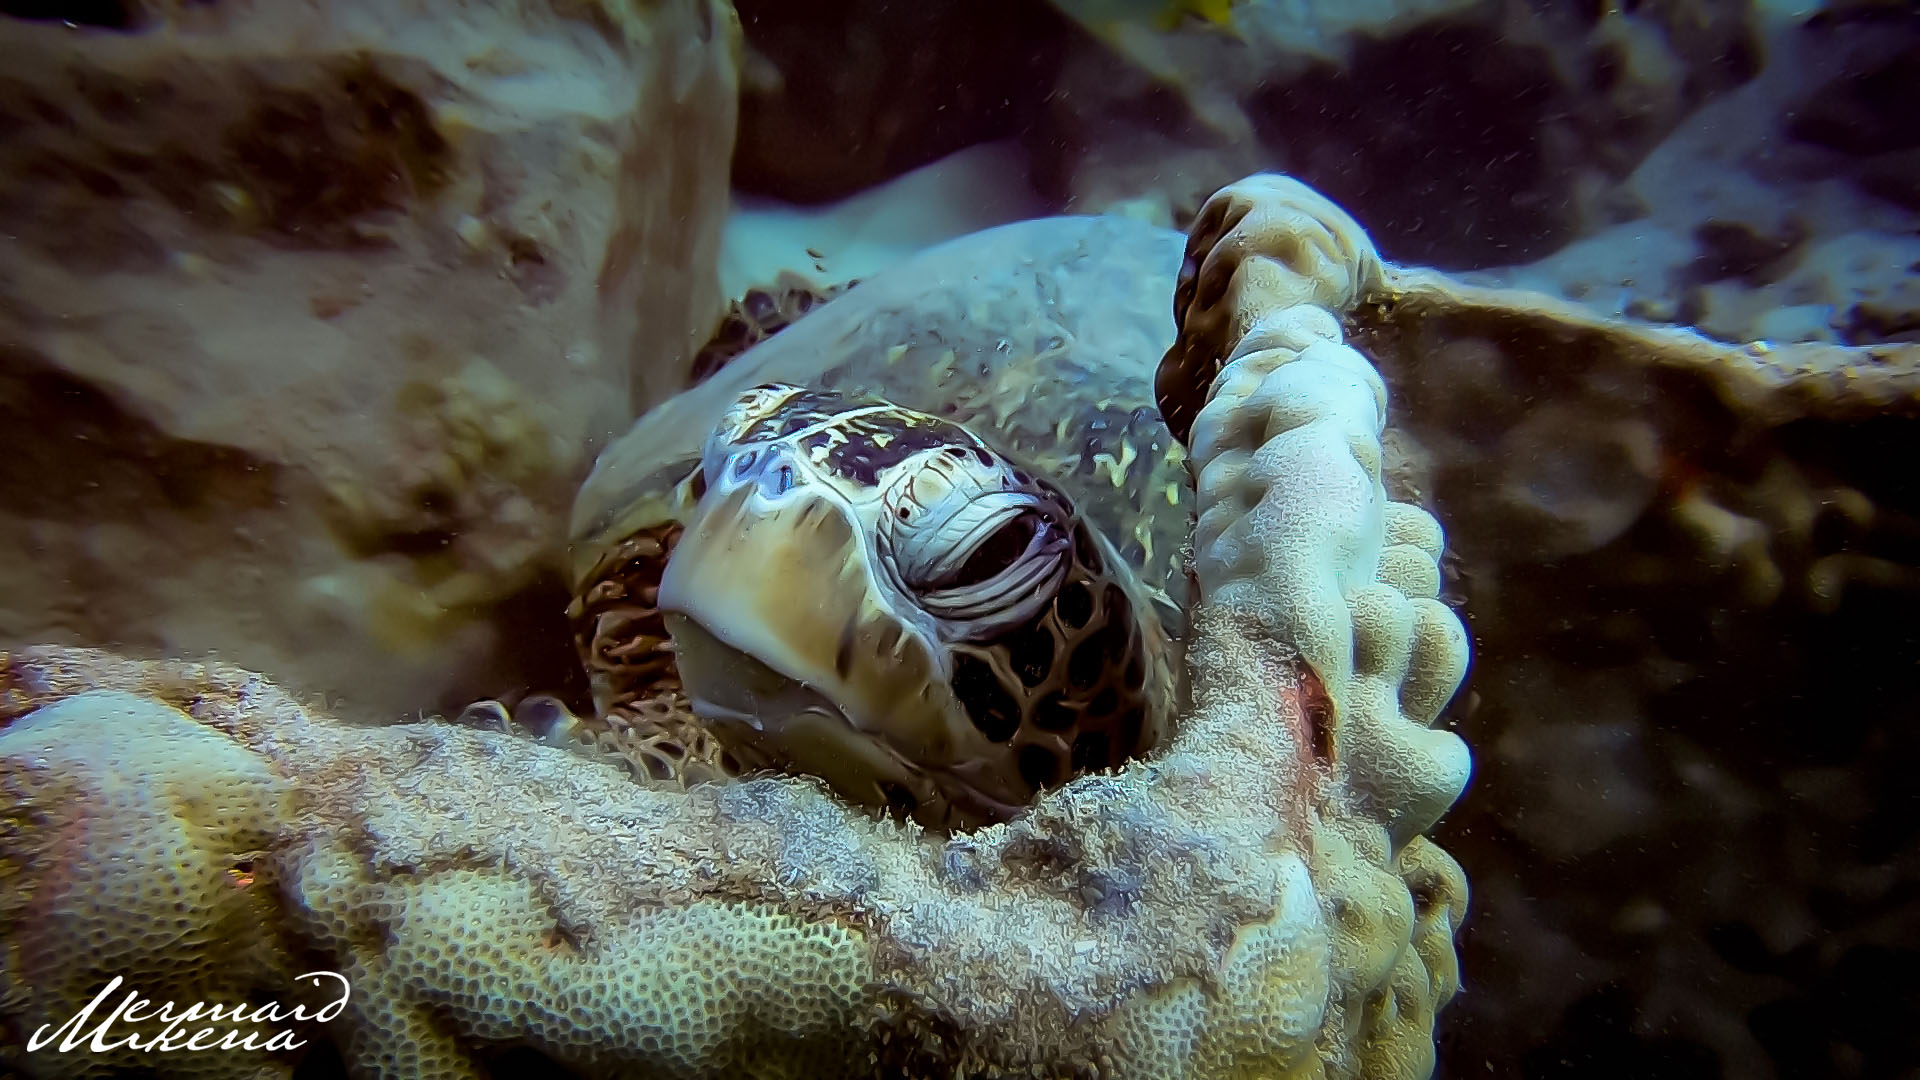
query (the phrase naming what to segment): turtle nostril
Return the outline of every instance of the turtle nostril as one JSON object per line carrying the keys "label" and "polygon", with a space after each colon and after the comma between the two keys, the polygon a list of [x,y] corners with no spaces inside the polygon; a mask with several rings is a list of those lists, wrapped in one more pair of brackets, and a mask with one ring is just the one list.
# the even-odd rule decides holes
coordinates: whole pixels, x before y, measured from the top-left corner
{"label": "turtle nostril", "polygon": [[773,495],[783,494],[791,489],[794,483],[794,476],[792,467],[787,464],[781,464],[777,469],[773,470],[765,486],[768,494]]}
{"label": "turtle nostril", "polygon": [[758,450],[749,450],[739,455],[734,459],[731,470],[734,479],[744,479],[755,465],[758,457]]}

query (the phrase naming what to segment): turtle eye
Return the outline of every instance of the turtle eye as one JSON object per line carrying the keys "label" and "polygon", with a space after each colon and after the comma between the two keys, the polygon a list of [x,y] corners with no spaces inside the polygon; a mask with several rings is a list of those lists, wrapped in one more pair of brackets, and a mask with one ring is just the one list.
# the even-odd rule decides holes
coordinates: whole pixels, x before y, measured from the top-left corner
{"label": "turtle eye", "polygon": [[1018,515],[996,529],[952,574],[932,584],[942,588],[964,588],[981,585],[1012,568],[1028,551],[1035,535],[1043,525],[1038,513],[1026,512]]}
{"label": "turtle eye", "polygon": [[[1025,620],[1046,605],[1059,587],[1070,560],[1070,544],[1062,530],[1038,510],[994,508],[992,499],[984,507],[976,502],[917,537],[906,537],[900,564],[901,578],[921,607],[967,637],[989,635],[999,628]],[[978,520],[989,513],[992,520]]]}
{"label": "turtle eye", "polygon": [[1037,563],[1054,561],[1058,549],[1066,547],[1061,530],[1049,522],[1046,515],[1016,494],[996,493],[968,500],[956,494],[903,519],[887,521],[887,538],[903,584],[924,597],[938,594],[978,596],[1003,591],[1006,579],[1020,577]]}
{"label": "turtle eye", "polygon": [[982,637],[1029,617],[1051,601],[1072,559],[1072,509],[1045,492],[1013,483],[1017,469],[980,447],[960,446],[927,453],[899,476],[882,500],[877,539],[882,563],[893,580],[920,608],[942,622],[943,632],[964,638]]}

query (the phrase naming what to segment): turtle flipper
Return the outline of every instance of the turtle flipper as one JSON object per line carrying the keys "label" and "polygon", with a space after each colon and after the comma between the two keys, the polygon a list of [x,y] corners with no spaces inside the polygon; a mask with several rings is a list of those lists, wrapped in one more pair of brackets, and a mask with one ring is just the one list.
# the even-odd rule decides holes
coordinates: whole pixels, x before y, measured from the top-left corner
{"label": "turtle flipper", "polygon": [[681,787],[738,776],[742,768],[696,717],[678,679],[670,637],[658,604],[659,584],[668,559],[683,530],[678,522],[670,522],[639,532],[611,548],[586,579],[591,582],[568,607],[578,652],[586,662],[595,700],[594,718],[556,717],[556,723],[522,722],[531,733],[556,744],[581,743],[626,762],[638,778]]}

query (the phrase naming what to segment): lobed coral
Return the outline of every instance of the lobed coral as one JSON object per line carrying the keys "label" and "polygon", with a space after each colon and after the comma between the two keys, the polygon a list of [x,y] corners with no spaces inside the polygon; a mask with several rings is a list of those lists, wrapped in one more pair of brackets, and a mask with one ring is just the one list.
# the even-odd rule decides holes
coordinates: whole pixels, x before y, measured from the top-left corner
{"label": "lobed coral", "polygon": [[[260,678],[231,667],[155,664],[60,648],[14,653],[4,667],[4,767],[50,785],[77,776],[137,774],[151,752],[140,726],[95,736],[136,692],[151,726],[181,731],[179,772],[215,789],[243,763],[284,787],[288,802],[242,808],[258,838],[192,819],[179,826],[207,868],[257,844],[263,904],[246,924],[200,919],[180,935],[124,937],[120,959],[150,973],[155,994],[187,994],[163,973],[203,968],[268,928],[349,976],[351,1006],[326,1032],[361,1076],[480,1076],[504,1054],[534,1053],[589,1075],[737,1076],[1420,1077],[1433,1071],[1432,1018],[1459,987],[1452,940],[1465,909],[1461,870],[1421,834],[1460,792],[1467,758],[1457,737],[1428,728],[1467,665],[1461,625],[1436,601],[1441,529],[1424,511],[1387,501],[1381,475],[1384,389],[1327,309],[1350,303],[1378,260],[1353,222],[1300,185],[1262,177],[1222,194],[1191,244],[1199,288],[1181,291],[1184,356],[1196,363],[1211,343],[1229,362],[1192,423],[1200,489],[1192,708],[1166,747],[1147,759],[1053,789],[1013,822],[950,838],[856,813],[807,778],[767,777],[682,791],[652,789],[605,765],[509,734],[431,722],[366,729],[316,715]],[[75,837],[55,862],[31,857],[50,842],[49,824],[28,819],[0,838],[0,854],[25,902],[0,939],[12,966],[49,910],[79,923],[105,916],[113,895],[63,889],[67,868],[111,861],[115,848]],[[63,981],[15,977],[3,1011],[9,1027],[74,1008],[99,969]],[[158,806],[107,803],[108,825],[152,829]],[[84,766],[39,756],[49,743],[84,745]],[[46,1059],[15,1051],[11,1064],[38,1073]]]}
{"label": "lobed coral", "polygon": [[[150,698],[108,691],[83,694],[50,705],[0,730],[0,788],[6,807],[0,824],[0,1011],[11,1043],[45,1029],[57,1037],[24,1063],[32,1075],[60,1076],[136,1067],[153,1059],[138,1043],[60,1053],[64,1025],[113,979],[182,1002],[259,1003],[261,988],[295,992],[295,972],[275,889],[261,875],[269,848],[292,823],[291,792],[260,755]],[[181,1055],[173,1075],[247,1076],[274,1063],[264,1050]],[[157,1037],[168,1025],[154,1017],[115,1028],[107,1042]],[[117,993],[93,1015],[105,1021],[121,997]],[[247,1025],[264,1040],[274,1033],[263,1025]],[[84,1041],[94,1022],[82,1022],[79,1034]]]}

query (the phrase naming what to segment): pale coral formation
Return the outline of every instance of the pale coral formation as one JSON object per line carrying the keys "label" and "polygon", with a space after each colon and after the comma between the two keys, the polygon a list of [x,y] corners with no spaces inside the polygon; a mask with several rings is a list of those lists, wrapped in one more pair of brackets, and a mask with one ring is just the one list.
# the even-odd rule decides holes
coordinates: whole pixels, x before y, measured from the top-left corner
{"label": "pale coral formation", "polygon": [[[1378,282],[1382,268],[1365,235],[1346,213],[1290,177],[1259,176],[1229,187],[1211,199],[1196,222],[1176,301],[1181,333],[1161,371],[1186,373],[1161,385],[1169,417],[1191,413],[1178,388],[1206,378],[1208,361],[1222,364],[1192,430],[1201,509],[1193,560],[1203,594],[1259,626],[1258,637],[1291,644],[1330,699],[1332,709],[1311,719],[1331,729],[1318,735],[1353,815],[1322,818],[1314,833],[1317,879],[1336,896],[1342,883],[1362,897],[1334,904],[1349,920],[1335,920],[1335,988],[1391,986],[1383,996],[1334,996],[1379,1059],[1365,1063],[1368,1075],[1419,1075],[1431,1068],[1431,1016],[1456,985],[1452,951],[1426,947],[1396,956],[1379,951],[1412,918],[1431,921],[1433,897],[1462,891],[1457,866],[1419,838],[1459,796],[1470,769],[1465,745],[1454,734],[1429,728],[1467,670],[1468,642],[1458,618],[1434,597],[1443,538],[1435,520],[1415,506],[1388,502],[1383,486],[1380,440],[1386,417],[1386,389],[1366,359],[1344,343],[1336,317]],[[1407,861],[1423,864],[1430,885],[1418,910],[1386,867],[1410,876]]]}
{"label": "pale coral formation", "polygon": [[[183,1003],[264,1004],[262,989],[298,1001],[295,961],[281,913],[282,897],[266,868],[270,846],[284,839],[293,820],[291,792],[259,754],[150,697],[101,690],[65,698],[0,730],[0,954],[0,1009],[7,1034],[18,1040],[43,1030],[54,1036],[28,1063],[32,1075],[63,1076],[139,1066],[154,1057],[135,1044],[100,1053],[57,1049],[73,1030],[61,1030],[114,977],[125,979],[125,991],[164,989]],[[242,1077],[275,1070],[273,1056],[260,1051],[185,1054],[169,1075]],[[119,1024],[105,1042],[154,1038],[168,1026],[157,1018]],[[85,1046],[95,1024],[107,1020],[123,996],[116,993],[79,1026],[77,1042]],[[273,1025],[242,1024],[239,1029],[269,1039]]]}
{"label": "pale coral formation", "polygon": [[[854,812],[807,779],[771,777],[669,792],[524,737],[433,722],[360,728],[306,710],[264,680],[230,667],[152,664],[57,648],[14,653],[4,670],[5,718],[40,742],[4,745],[6,768],[34,768],[36,745],[89,731],[120,690],[174,704],[144,706],[155,725],[188,731],[202,769],[239,757],[284,783],[293,809],[255,809],[274,905],[260,919],[350,975],[353,1006],[325,1032],[360,1076],[477,1076],[502,1051],[534,1052],[581,1072],[698,1076],[926,1075],[1424,1077],[1433,1070],[1432,1018],[1459,986],[1452,940],[1466,907],[1460,868],[1419,834],[1465,781],[1459,740],[1427,727],[1465,668],[1465,638],[1453,614],[1431,603],[1442,533],[1429,515],[1386,500],[1380,470],[1384,400],[1377,376],[1299,301],[1348,302],[1364,265],[1332,257],[1297,271],[1314,279],[1274,303],[1287,278],[1254,269],[1237,299],[1266,314],[1221,338],[1233,361],[1216,402],[1201,412],[1200,585],[1192,638],[1193,705],[1167,745],[1149,758],[1045,792],[1025,815],[970,835],[942,837]],[[1294,227],[1328,229],[1327,206],[1302,189],[1260,180],[1239,194],[1298,207],[1290,226],[1239,237],[1220,256],[1226,270],[1293,264]],[[48,842],[38,821],[0,836],[23,893],[83,913],[100,899],[59,892],[61,872],[20,858]],[[148,970],[206,963],[239,929],[195,924],[188,935],[128,943]],[[149,749],[135,734],[87,745],[91,773],[132,772]],[[7,1014],[64,1007],[60,991],[29,984]],[[111,851],[80,842],[59,865],[108,860]],[[1296,315],[1313,340],[1294,338],[1274,311]],[[1371,250],[1356,234],[1345,250],[1364,259]]]}
{"label": "pale coral formation", "polygon": [[[1291,178],[1262,176],[1225,188],[1202,212],[1188,252],[1194,276],[1184,277],[1176,301],[1190,298],[1170,360],[1193,366],[1210,354],[1224,357],[1209,400],[1194,422],[1192,444],[1202,510],[1196,531],[1194,565],[1203,592],[1254,615],[1268,635],[1297,647],[1336,704],[1331,740],[1344,751],[1355,794],[1387,810],[1389,831],[1397,845],[1430,828],[1464,788],[1468,770],[1466,748],[1454,734],[1427,730],[1465,673],[1468,649],[1463,627],[1435,595],[1435,565],[1445,545],[1436,522],[1417,507],[1386,501],[1380,441],[1386,418],[1386,388],[1365,358],[1345,343],[1330,310],[1344,310],[1377,281],[1382,270],[1363,232],[1337,207]],[[1231,348],[1214,352],[1206,346],[1220,338],[1219,320],[1200,317],[1217,304],[1232,312]],[[1401,695],[1413,706],[1402,715]]]}

